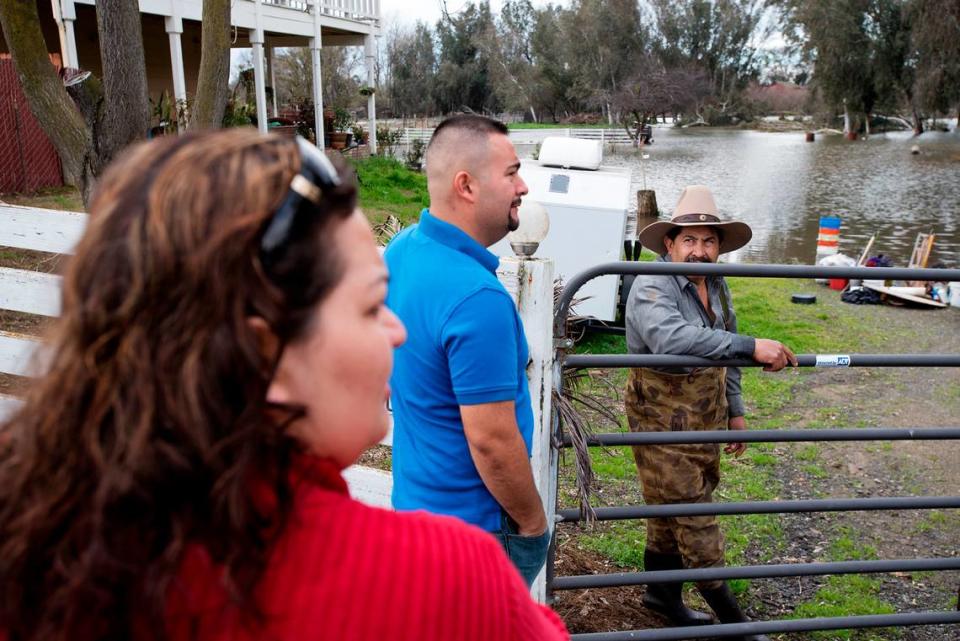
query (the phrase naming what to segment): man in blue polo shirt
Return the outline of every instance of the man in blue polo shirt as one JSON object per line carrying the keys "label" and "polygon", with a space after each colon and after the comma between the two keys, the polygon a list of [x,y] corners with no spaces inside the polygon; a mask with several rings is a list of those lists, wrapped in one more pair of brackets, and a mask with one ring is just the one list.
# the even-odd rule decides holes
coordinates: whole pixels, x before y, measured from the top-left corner
{"label": "man in blue polo shirt", "polygon": [[454,116],[439,124],[426,150],[426,168],[431,207],[422,213],[419,223],[401,232],[389,245],[384,256],[391,275],[387,304],[401,319],[409,332],[406,343],[397,350],[391,383],[394,418],[393,467],[393,506],[399,510],[419,509],[455,516],[495,534],[529,585],[543,566],[550,537],[543,507],[535,486],[529,459],[534,419],[526,376],[528,350],[523,328],[514,303],[495,274],[500,259],[486,249],[519,225],[518,208],[528,189],[518,173],[520,164],[504,124],[482,116]]}

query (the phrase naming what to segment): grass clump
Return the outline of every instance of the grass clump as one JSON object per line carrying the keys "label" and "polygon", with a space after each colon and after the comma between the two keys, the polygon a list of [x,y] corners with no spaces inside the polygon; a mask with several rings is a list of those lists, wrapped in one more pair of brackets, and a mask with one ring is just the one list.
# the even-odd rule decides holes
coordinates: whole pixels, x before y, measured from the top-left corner
{"label": "grass clump", "polygon": [[[896,613],[896,608],[878,597],[881,584],[879,579],[861,575],[828,576],[825,583],[810,600],[798,605],[791,618],[808,618],[888,614]],[[865,641],[876,639],[890,639],[890,629],[878,629],[861,631],[839,630],[812,632],[811,639],[857,639]]]}

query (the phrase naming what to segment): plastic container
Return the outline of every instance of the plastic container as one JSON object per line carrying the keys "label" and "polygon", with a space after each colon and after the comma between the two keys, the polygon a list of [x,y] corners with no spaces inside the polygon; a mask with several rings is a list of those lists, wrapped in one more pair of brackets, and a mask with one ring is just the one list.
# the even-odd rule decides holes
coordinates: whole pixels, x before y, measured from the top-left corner
{"label": "plastic container", "polygon": [[960,308],[960,282],[950,282],[947,287],[948,295],[948,302],[950,306],[956,307]]}
{"label": "plastic container", "polygon": [[831,290],[841,291],[845,289],[848,281],[846,279],[832,278],[828,280],[828,285]]}

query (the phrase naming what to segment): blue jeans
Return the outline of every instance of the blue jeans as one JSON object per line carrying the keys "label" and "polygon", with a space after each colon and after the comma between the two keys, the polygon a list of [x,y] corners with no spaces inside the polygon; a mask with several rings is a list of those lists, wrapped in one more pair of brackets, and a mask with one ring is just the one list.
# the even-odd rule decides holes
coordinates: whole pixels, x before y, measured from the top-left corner
{"label": "blue jeans", "polygon": [[515,521],[507,515],[505,511],[501,511],[501,530],[491,532],[498,540],[512,562],[516,566],[529,588],[544,565],[551,539],[552,532],[549,528],[542,534],[537,536],[520,535]]}

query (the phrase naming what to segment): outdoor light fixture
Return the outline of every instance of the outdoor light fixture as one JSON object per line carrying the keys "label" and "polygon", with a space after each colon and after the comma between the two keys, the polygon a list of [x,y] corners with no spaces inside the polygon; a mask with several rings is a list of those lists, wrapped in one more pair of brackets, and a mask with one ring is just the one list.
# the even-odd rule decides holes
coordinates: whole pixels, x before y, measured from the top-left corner
{"label": "outdoor light fixture", "polygon": [[522,258],[531,258],[549,231],[549,218],[545,207],[538,202],[530,200],[523,200],[518,212],[519,220],[519,228],[509,233],[507,237],[511,247],[516,255]]}

